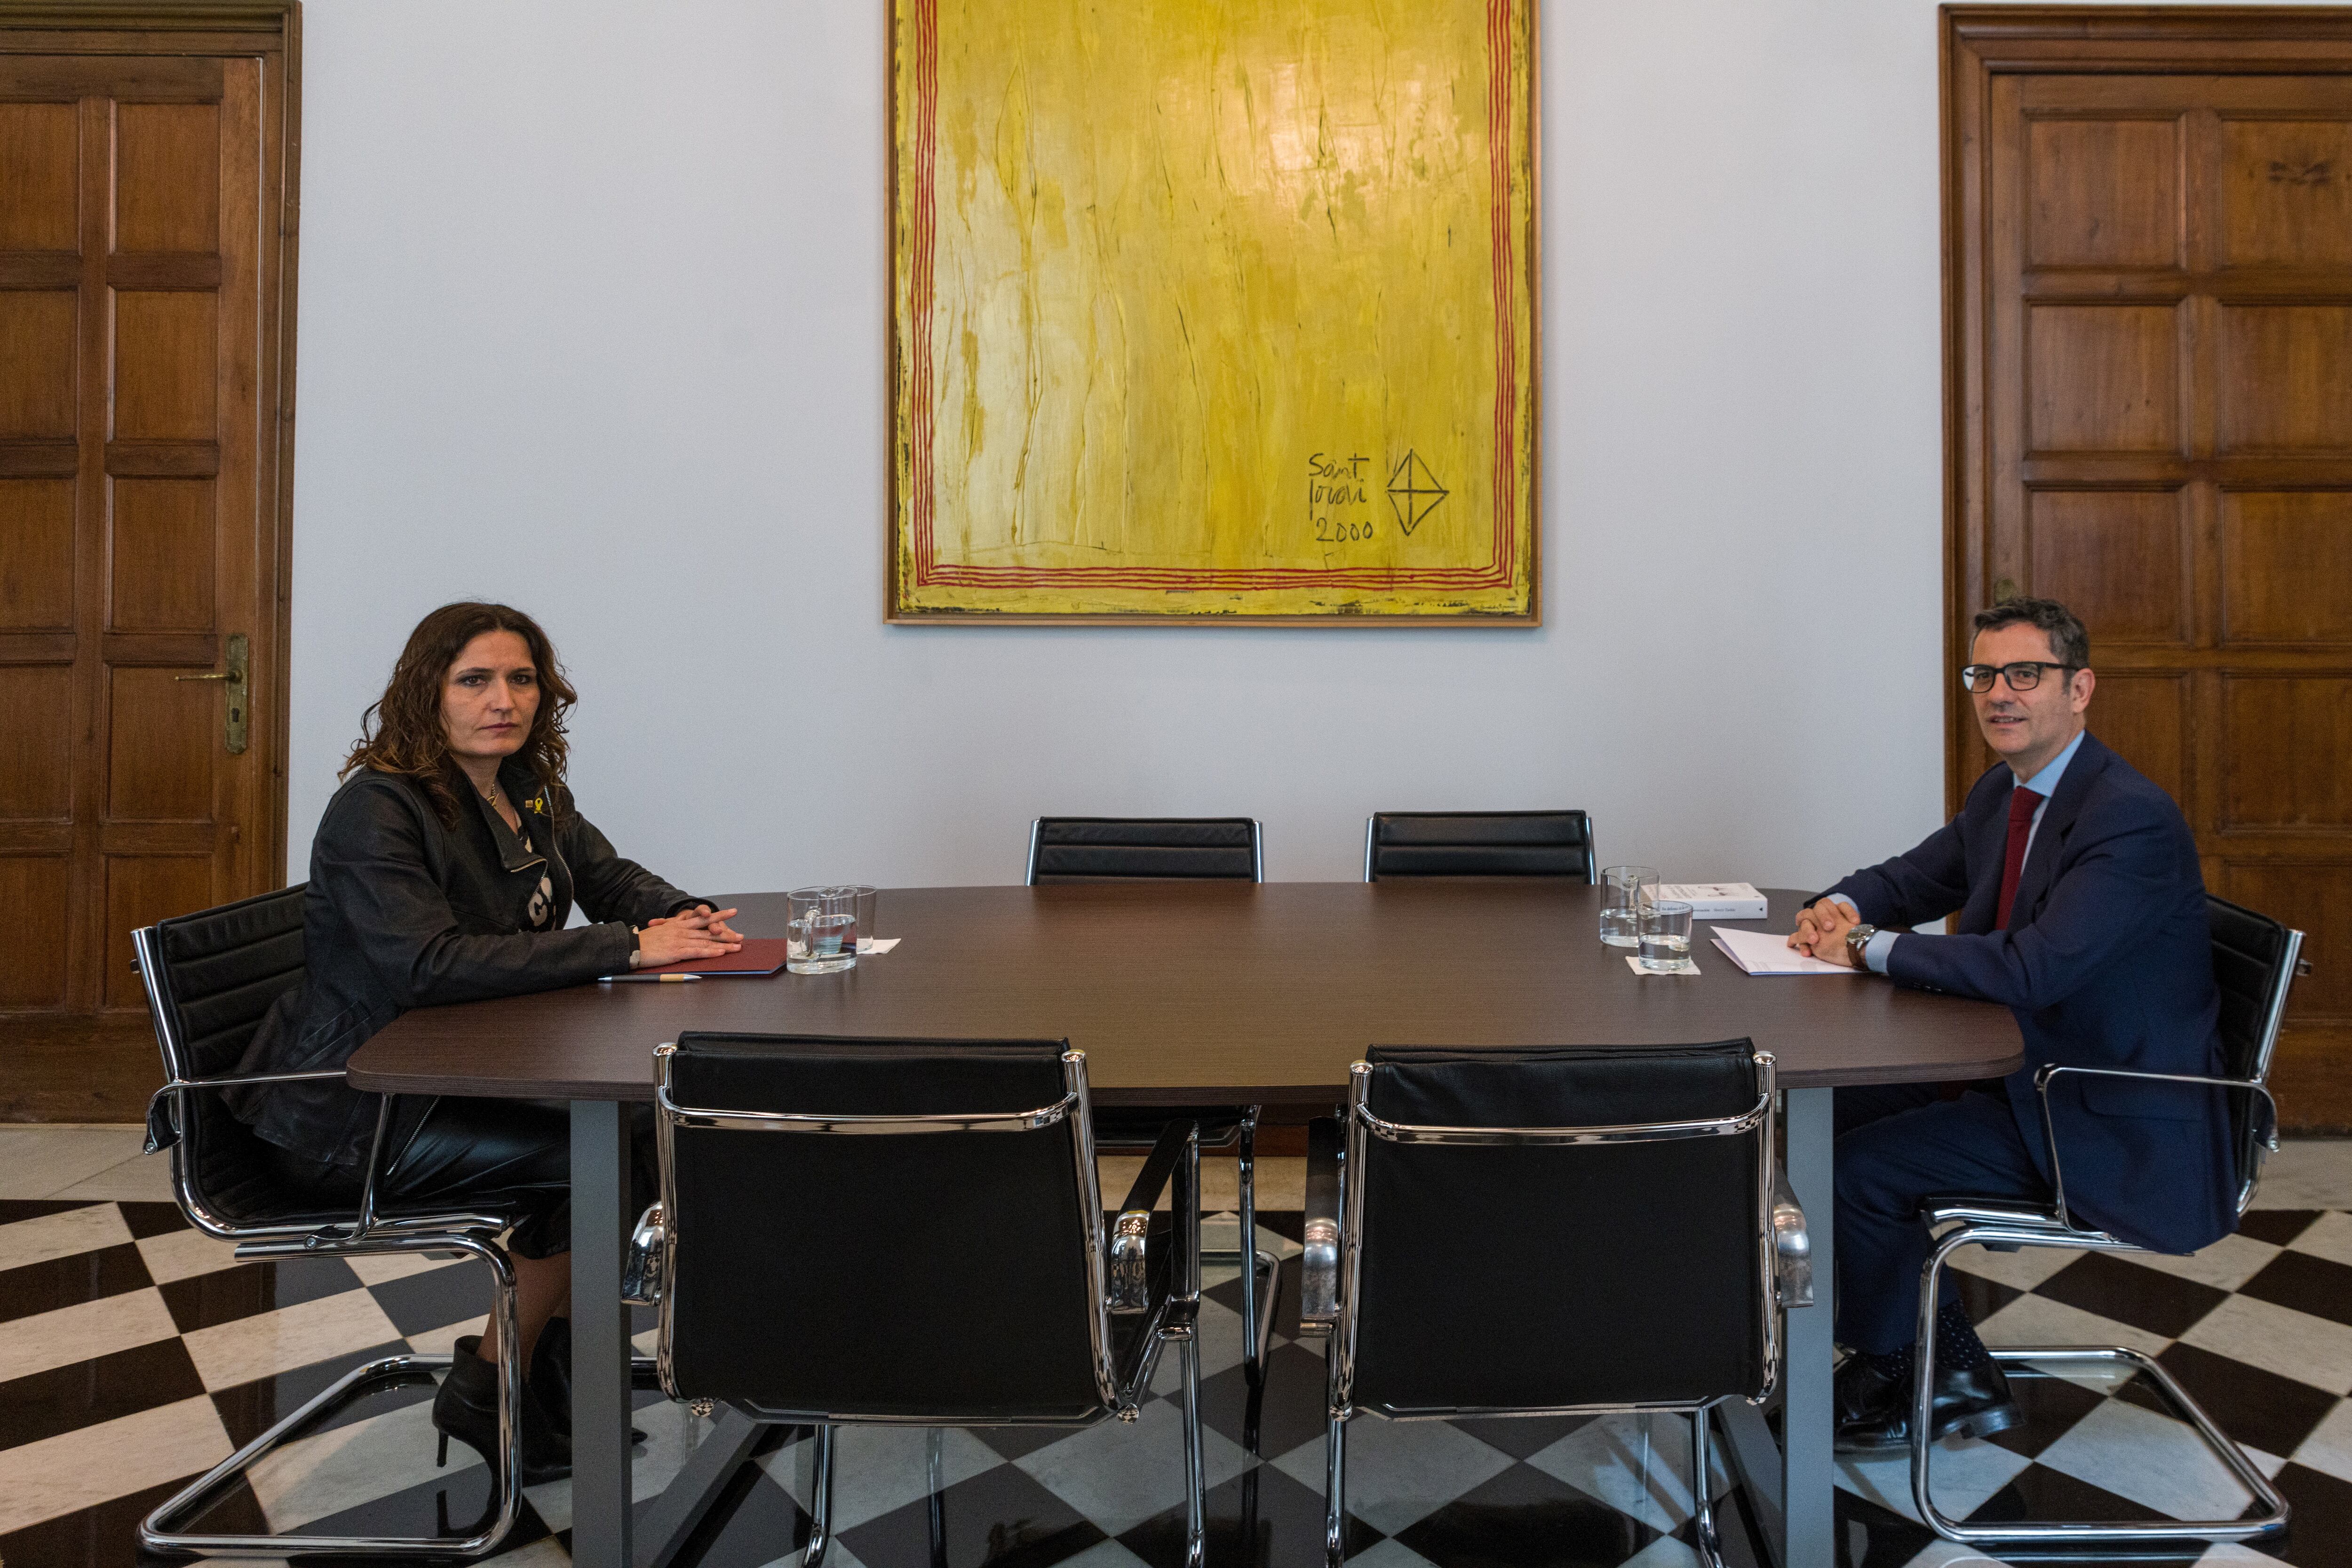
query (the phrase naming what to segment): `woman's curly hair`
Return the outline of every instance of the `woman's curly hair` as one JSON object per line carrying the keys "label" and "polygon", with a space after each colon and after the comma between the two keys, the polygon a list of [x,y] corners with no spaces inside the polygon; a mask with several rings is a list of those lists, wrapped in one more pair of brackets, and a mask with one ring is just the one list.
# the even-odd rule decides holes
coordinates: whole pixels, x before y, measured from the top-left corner
{"label": "woman's curly hair", "polygon": [[342,765],[339,778],[363,767],[415,780],[426,791],[444,824],[454,826],[459,815],[461,771],[449,752],[443,710],[443,687],[457,658],[475,637],[489,632],[510,631],[525,639],[542,695],[527,738],[516,757],[530,768],[552,816],[565,815],[563,786],[568,756],[564,720],[577,699],[544,632],[530,616],[502,604],[467,601],[443,605],[425,617],[412,632],[382,697],[362,714],[362,732]]}

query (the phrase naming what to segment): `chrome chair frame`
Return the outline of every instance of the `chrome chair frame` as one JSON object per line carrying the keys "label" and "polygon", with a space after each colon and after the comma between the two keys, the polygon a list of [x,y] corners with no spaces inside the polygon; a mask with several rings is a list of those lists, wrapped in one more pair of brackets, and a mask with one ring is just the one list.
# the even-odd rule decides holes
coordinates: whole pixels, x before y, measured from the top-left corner
{"label": "chrome chair frame", "polygon": [[[1179,1345],[1181,1371],[1189,1568],[1202,1568],[1206,1516],[1197,1320],[1201,1291],[1199,1137],[1192,1123],[1172,1123],[1162,1134],[1114,1220],[1105,1223],[1092,1132],[1085,1052],[1066,1049],[1061,1057],[1066,1094],[1053,1104],[1024,1111],[968,1115],[837,1116],[713,1110],[678,1105],[670,1093],[676,1043],[664,1043],[654,1052],[661,1203],[640,1218],[627,1248],[623,1295],[634,1303],[658,1307],[656,1365],[667,1395],[706,1409],[709,1403],[679,1387],[675,1363],[677,1253],[666,1217],[677,1211],[675,1135],[678,1129],[831,1135],[1024,1133],[1072,1123],[1075,1177],[1092,1224],[1086,1236],[1089,1332],[1098,1407],[1087,1419],[1137,1420],[1166,1343]],[[919,1426],[933,1429],[929,1450],[937,1490],[940,1427],[1025,1424],[945,1410],[911,1416],[848,1415],[820,1409],[775,1409],[736,1403],[733,1407],[759,1423],[812,1425],[817,1428],[811,1499],[812,1531],[802,1558],[803,1568],[819,1568],[830,1543],[836,1433],[842,1425]],[[1155,1311],[1148,1300],[1146,1241],[1156,1197],[1172,1183],[1177,1251],[1170,1290]],[[1148,1311],[1141,1351],[1129,1377],[1121,1383],[1113,1353],[1110,1317]]]}
{"label": "chrome chair frame", "polygon": [[[238,1260],[336,1258],[381,1254],[455,1252],[482,1262],[493,1275],[493,1314],[502,1345],[519,1342],[512,1263],[496,1238],[512,1224],[510,1216],[474,1211],[384,1215],[377,1208],[377,1184],[383,1163],[383,1144],[396,1097],[382,1097],[365,1170],[359,1210],[347,1226],[241,1225],[220,1214],[197,1184],[184,1137],[188,1095],[248,1085],[344,1079],[341,1069],[191,1078],[181,1037],[179,1011],[156,927],[132,931],[134,963],[144,986],[167,1079],[150,1102],[147,1153],[167,1145],[158,1132],[158,1114],[167,1117],[173,1195],[190,1223],[207,1235],[234,1243]],[[520,1505],[519,1409],[523,1378],[519,1358],[509,1354],[500,1360],[499,1440],[504,1462],[494,1467],[498,1506],[487,1525],[464,1538],[194,1533],[172,1529],[172,1521],[375,1380],[446,1371],[452,1355],[409,1353],[376,1358],[352,1369],[156,1508],[140,1525],[140,1542],[145,1550],[201,1555],[481,1556],[494,1550],[511,1531]]]}
{"label": "chrome chair frame", "polygon": [[2292,981],[2310,967],[2299,955],[2305,933],[2284,927],[2284,939],[2265,1002],[2253,1077],[2243,1079],[2047,1065],[2036,1073],[2035,1084],[2053,1179],[2052,1202],[1969,1199],[1931,1200],[1922,1210],[1930,1229],[1952,1226],[1937,1237],[1922,1269],[1910,1447],[1912,1493],[1920,1519],[1940,1538],[1965,1544],[2055,1546],[2097,1543],[2156,1545],[2169,1542],[2246,1541],[2271,1536],[2286,1529],[2292,1510],[2269,1479],[2168,1372],[2144,1353],[2123,1346],[2007,1347],[1989,1350],[1996,1363],[2061,1363],[2121,1364],[2147,1378],[2252,1496],[2260,1511],[2241,1520],[2153,1521],[2021,1521],[1973,1526],[1937,1510],[1931,1495],[1931,1428],[1937,1290],[1947,1259],[1958,1247],[1974,1245],[2007,1251],[2028,1247],[2122,1252],[2147,1250],[2074,1221],[2066,1203],[2059,1146],[2049,1102],[2050,1084],[2065,1075],[2200,1084],[2241,1090],[2258,1097],[2266,1108],[2250,1169],[2242,1173],[2236,1213],[2244,1215],[2259,1185],[2262,1152],[2278,1149],[2275,1101],[2266,1083]]}
{"label": "chrome chair frame", "polygon": [[[1203,1146],[1220,1152],[1232,1147],[1237,1163],[1237,1231],[1234,1248],[1202,1252],[1203,1262],[1239,1268],[1243,1287],[1244,1362],[1245,1380],[1253,1389],[1263,1385],[1265,1349],[1270,1340],[1279,1286],[1278,1263],[1272,1254],[1255,1248],[1255,1134],[1263,1107],[1248,1105],[1232,1136]],[[1262,822],[1251,817],[1252,882],[1265,883]],[[1035,886],[1040,837],[1045,817],[1033,818],[1024,886]],[[1254,1266],[1241,1268],[1246,1255]]]}
{"label": "chrome chair frame", "polygon": [[[1355,1178],[1371,1138],[1400,1144],[1556,1147],[1664,1142],[1759,1132],[1758,1236],[1764,1377],[1749,1404],[1764,1405],[1778,1384],[1783,1311],[1814,1302],[1806,1219],[1774,1157],[1777,1109],[1776,1058],[1759,1050],[1751,1056],[1761,1092],[1756,1105],[1737,1116],[1695,1121],[1598,1126],[1502,1128],[1422,1126],[1388,1122],[1369,1110],[1371,1064],[1351,1065],[1343,1144],[1320,1127],[1311,1138],[1302,1278],[1301,1333],[1327,1339],[1326,1568],[1340,1568],[1344,1559],[1345,1430],[1347,1422],[1360,1413],[1353,1402],[1365,1187]],[[1693,1432],[1693,1510],[1696,1550],[1707,1568],[1725,1568],[1709,1488],[1712,1410],[1732,1395],[1694,1404],[1674,1402],[1529,1406],[1452,1406],[1370,1412],[1395,1420],[1627,1413],[1689,1415]]]}
{"label": "chrome chair frame", "polygon": [[[1369,884],[1380,879],[1374,874],[1376,826],[1382,816],[1394,817],[1429,815],[1468,816],[1488,815],[1502,816],[1518,815],[1515,813],[1483,814],[1471,812],[1433,814],[1391,812],[1371,814],[1367,819],[1361,880]],[[1598,874],[1591,814],[1584,810],[1587,836],[1584,850],[1584,880],[1587,885],[1598,885]]]}

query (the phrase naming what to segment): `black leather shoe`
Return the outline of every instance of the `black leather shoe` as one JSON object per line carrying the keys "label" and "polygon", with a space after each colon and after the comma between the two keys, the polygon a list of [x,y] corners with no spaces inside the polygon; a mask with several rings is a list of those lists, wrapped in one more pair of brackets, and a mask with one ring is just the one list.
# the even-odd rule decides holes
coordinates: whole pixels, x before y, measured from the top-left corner
{"label": "black leather shoe", "polygon": [[[1833,1388],[1836,1422],[1835,1449],[1841,1453],[1861,1453],[1908,1448],[1913,1408],[1913,1383],[1909,1375],[1891,1376],[1859,1355],[1850,1355],[1837,1369]],[[1931,1409],[1931,1438],[1939,1441],[1954,1435],[1979,1439],[2019,1425],[2023,1418],[1998,1363],[1989,1360],[1979,1366],[1959,1370],[1944,1363],[1937,1366]]]}
{"label": "black leather shoe", "polygon": [[[436,1465],[446,1465],[449,1439],[454,1437],[475,1448],[495,1471],[501,1462],[498,1441],[498,1400],[499,1368],[478,1358],[479,1336],[465,1336],[454,1342],[452,1368],[436,1391],[432,1415],[433,1424],[441,1435]],[[569,1435],[554,1431],[546,1411],[526,1384],[520,1407],[520,1480],[527,1486],[568,1477],[572,1467]]]}

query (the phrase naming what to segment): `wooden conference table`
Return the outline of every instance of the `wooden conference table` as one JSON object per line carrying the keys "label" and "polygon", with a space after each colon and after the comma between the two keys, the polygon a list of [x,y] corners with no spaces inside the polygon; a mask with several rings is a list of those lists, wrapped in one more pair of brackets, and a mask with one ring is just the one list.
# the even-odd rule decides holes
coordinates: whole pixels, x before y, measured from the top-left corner
{"label": "wooden conference table", "polygon": [[[1994,1078],[2021,1066],[2020,1035],[2007,1008],[1850,977],[1747,977],[1697,932],[1697,977],[1641,977],[1597,938],[1598,889],[1544,881],[1419,879],[1365,884],[1128,883],[885,890],[877,924],[902,945],[840,974],[593,986],[407,1013],[352,1058],[349,1081],[364,1091],[568,1100],[572,1103],[575,1563],[590,1568],[665,1564],[752,1440],[748,1423],[722,1421],[631,1539],[627,1311],[618,1299],[628,1148],[624,1102],[650,1100],[652,1048],[687,1030],[1065,1039],[1085,1052],[1097,1103],[1255,1103],[1326,1114],[1344,1094],[1348,1068],[1371,1045],[1654,1045],[1748,1037],[1779,1058],[1790,1182],[1809,1218],[1819,1305],[1790,1314],[1781,1443],[1748,1405],[1726,1405],[1728,1443],[1783,1565],[1832,1563],[1832,1086]],[[747,936],[782,935],[785,900],[779,893],[730,896]],[[1768,889],[1774,918],[1751,928],[1788,930],[1802,893]]]}

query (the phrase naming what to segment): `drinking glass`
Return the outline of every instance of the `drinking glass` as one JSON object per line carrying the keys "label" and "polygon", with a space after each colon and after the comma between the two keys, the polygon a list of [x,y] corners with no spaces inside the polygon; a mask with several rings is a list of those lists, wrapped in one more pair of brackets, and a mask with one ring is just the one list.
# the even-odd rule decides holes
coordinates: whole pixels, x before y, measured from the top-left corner
{"label": "drinking glass", "polygon": [[856,895],[847,889],[808,887],[788,893],[787,971],[796,973],[827,973],[854,968],[856,959],[858,931]]}
{"label": "drinking glass", "polygon": [[1688,956],[1695,909],[1690,903],[1672,900],[1654,900],[1644,904],[1638,915],[1639,964],[1644,972],[1666,973],[1688,972],[1696,968]]}
{"label": "drinking glass", "polygon": [[1638,913],[1653,896],[1659,878],[1654,868],[1643,866],[1622,865],[1607,868],[1602,874],[1602,905],[1600,919],[1600,937],[1604,944],[1633,949],[1637,943]]}
{"label": "drinking glass", "polygon": [[878,889],[866,885],[840,885],[827,890],[852,899],[856,921],[857,952],[871,952],[877,929]]}

